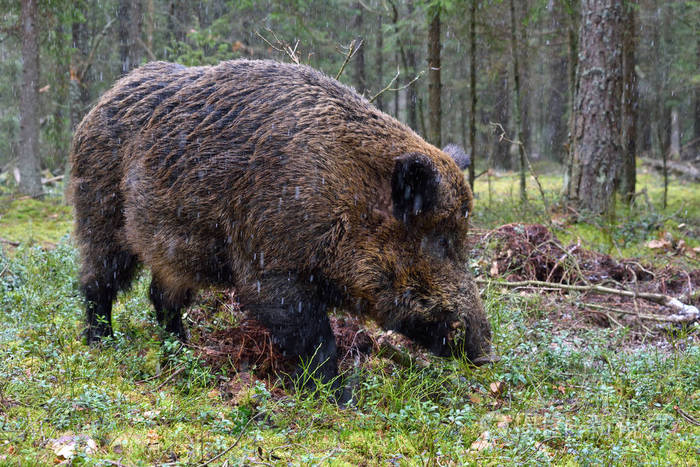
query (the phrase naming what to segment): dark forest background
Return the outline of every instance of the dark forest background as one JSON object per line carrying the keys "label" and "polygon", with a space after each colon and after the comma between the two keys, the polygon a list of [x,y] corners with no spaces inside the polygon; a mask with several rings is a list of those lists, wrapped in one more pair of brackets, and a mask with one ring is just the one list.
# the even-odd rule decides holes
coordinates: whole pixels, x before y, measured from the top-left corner
{"label": "dark forest background", "polygon": [[[525,155],[533,162],[571,174],[573,164],[578,164],[569,136],[578,83],[584,70],[577,70],[578,61],[592,45],[580,41],[592,9],[612,8],[613,18],[602,16],[615,29],[609,49],[611,56],[625,55],[619,75],[625,91],[618,98],[634,129],[618,152],[631,152],[633,168],[635,158],[697,161],[700,127],[700,3],[694,1],[480,0],[331,0],[193,1],[171,0],[41,0],[0,1],[0,170],[11,184],[20,172],[42,170],[44,180],[64,173],[73,128],[107,88],[124,73],[150,60],[168,60],[190,65],[212,64],[234,58],[270,58],[307,63],[334,77],[348,61],[339,79],[374,101],[379,108],[405,122],[434,144],[460,143],[476,162],[472,178],[488,167],[516,171],[521,165],[520,146],[507,140],[522,141]],[[36,194],[40,189],[36,185],[22,190]],[[33,43],[38,60],[31,61]],[[23,129],[22,118],[32,127]],[[625,168],[616,177],[624,179]]]}

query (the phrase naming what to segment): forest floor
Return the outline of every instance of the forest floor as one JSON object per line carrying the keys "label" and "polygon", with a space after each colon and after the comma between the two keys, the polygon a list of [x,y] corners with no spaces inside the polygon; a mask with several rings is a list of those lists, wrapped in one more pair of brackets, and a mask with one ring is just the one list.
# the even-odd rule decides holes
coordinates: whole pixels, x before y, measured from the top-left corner
{"label": "forest floor", "polygon": [[[596,286],[674,297],[700,307],[700,186],[671,179],[666,210],[660,207],[663,188],[659,175],[644,172],[638,177],[641,192],[632,208],[619,206],[614,218],[602,220],[558,207],[559,175],[541,176],[549,212],[529,179],[529,203],[519,204],[517,176],[508,173],[477,181],[471,236],[473,251],[471,260],[494,331],[494,346],[502,360],[490,366],[473,368],[465,361],[433,358],[407,341],[348,315],[332,316],[343,366],[357,382],[353,405],[339,409],[323,387],[313,395],[282,389],[274,376],[289,367],[272,346],[266,331],[239,310],[232,291],[205,291],[186,316],[192,338],[187,346],[161,334],[147,297],[148,273],[142,270],[132,289],[120,296],[114,308],[115,336],[99,348],[87,347],[81,340],[83,306],[77,290],[77,256],[70,238],[72,214],[59,195],[35,200],[0,194],[0,464],[172,465],[225,464],[361,465],[554,464],[698,465],[700,454],[700,322],[672,323],[678,310],[639,297],[595,293]],[[556,288],[559,283],[583,287],[579,291]],[[504,281],[519,281],[520,287],[504,286]]]}

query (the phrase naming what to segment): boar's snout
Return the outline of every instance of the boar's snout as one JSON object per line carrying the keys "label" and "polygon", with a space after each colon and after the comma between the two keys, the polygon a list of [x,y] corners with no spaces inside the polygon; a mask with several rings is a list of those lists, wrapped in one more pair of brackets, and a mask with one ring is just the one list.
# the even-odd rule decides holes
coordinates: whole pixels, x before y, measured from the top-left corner
{"label": "boar's snout", "polygon": [[491,342],[492,336],[490,323],[487,318],[475,284],[471,282],[461,287],[462,305],[458,313],[458,317],[451,325],[452,330],[451,347],[452,354],[456,356],[465,355],[472,364],[479,366],[489,363],[494,363],[500,359],[492,353]]}

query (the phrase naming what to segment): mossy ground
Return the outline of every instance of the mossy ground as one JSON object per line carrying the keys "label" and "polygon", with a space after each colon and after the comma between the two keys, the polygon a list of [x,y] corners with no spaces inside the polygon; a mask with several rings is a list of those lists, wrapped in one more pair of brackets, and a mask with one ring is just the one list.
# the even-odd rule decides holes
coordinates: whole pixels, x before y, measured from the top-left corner
{"label": "mossy ground", "polygon": [[[377,356],[358,369],[356,405],[340,409],[323,394],[315,397],[292,392],[281,398],[273,387],[257,382],[246,386],[233,398],[219,390],[221,378],[237,378],[230,370],[214,371],[195,357],[194,351],[164,338],[155,324],[147,297],[148,273],[142,272],[130,291],[121,295],[114,309],[115,337],[96,349],[81,343],[82,307],[76,284],[77,258],[70,241],[71,213],[58,199],[18,201],[0,200],[0,238],[21,244],[0,243],[0,465],[45,465],[60,461],[52,443],[65,436],[95,441],[96,451],[77,446],[73,464],[102,465],[198,464],[225,452],[215,463],[239,464],[358,465],[556,464],[561,465],[697,465],[700,457],[700,428],[682,415],[700,420],[700,347],[697,343],[697,327],[675,330],[663,344],[628,346],[623,327],[562,330],[553,323],[540,295],[487,287],[485,304],[494,329],[495,347],[503,360],[489,367],[471,368],[465,362],[434,359],[428,368],[403,368]],[[628,212],[619,206],[618,222],[632,231],[623,244],[619,236],[603,234],[594,221],[562,225],[556,232],[562,241],[582,241],[588,248],[609,250],[611,254],[639,256],[660,266],[669,261],[698,262],[671,252],[648,249],[644,243],[665,231],[692,246],[698,245],[700,187],[673,183],[669,193],[670,207],[663,211],[659,206],[659,178],[643,173],[639,184],[646,187],[652,207],[642,204]],[[507,222],[543,222],[542,210],[534,189],[530,189],[531,204],[522,208],[517,201],[517,178],[508,176],[494,181],[491,205],[480,179],[474,225],[485,230]],[[553,201],[560,180],[554,175],[541,178]]]}

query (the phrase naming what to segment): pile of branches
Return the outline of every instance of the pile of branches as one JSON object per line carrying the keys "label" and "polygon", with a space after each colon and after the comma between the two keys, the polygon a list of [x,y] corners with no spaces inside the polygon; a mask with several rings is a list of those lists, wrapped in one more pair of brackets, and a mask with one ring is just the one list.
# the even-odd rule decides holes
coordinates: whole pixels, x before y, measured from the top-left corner
{"label": "pile of branches", "polygon": [[[700,283],[700,270],[686,271],[670,267],[655,269],[634,260],[617,260],[608,255],[588,250],[575,243],[566,247],[558,241],[546,226],[538,224],[507,224],[485,234],[478,240],[476,250],[480,256],[480,263],[491,277],[505,278],[505,281],[490,281],[478,279],[480,283],[493,283],[508,287],[538,288],[615,295],[633,300],[640,299],[661,305],[673,313],[665,316],[628,312],[642,319],[679,323],[690,323],[700,319],[700,312],[697,307],[700,301],[697,291]],[[624,309],[617,312],[628,313]]]}
{"label": "pile of branches", "polygon": [[487,243],[492,254],[489,272],[493,276],[500,275],[510,281],[532,280],[570,284],[586,284],[612,282],[620,283],[652,280],[655,274],[642,266],[639,262],[632,260],[618,261],[607,255],[582,248],[580,244],[574,244],[564,247],[554,236],[546,226],[539,224],[507,224],[487,233],[481,241]]}

